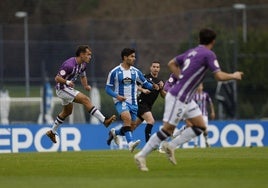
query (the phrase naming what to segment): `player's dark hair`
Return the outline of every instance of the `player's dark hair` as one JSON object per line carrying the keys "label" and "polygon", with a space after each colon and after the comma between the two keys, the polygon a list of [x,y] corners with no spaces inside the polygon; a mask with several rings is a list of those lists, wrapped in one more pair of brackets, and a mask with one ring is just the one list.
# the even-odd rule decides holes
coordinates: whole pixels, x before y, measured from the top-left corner
{"label": "player's dark hair", "polygon": [[209,44],[214,40],[216,39],[216,34],[213,30],[208,28],[203,28],[205,29],[201,29],[199,33],[199,43],[205,45]]}
{"label": "player's dark hair", "polygon": [[132,54],[133,53],[135,53],[135,49],[131,48],[124,48],[121,52],[121,56],[122,60],[124,60],[124,56],[128,56]]}
{"label": "player's dark hair", "polygon": [[91,48],[87,45],[81,45],[77,47],[76,53],[76,57],[80,56],[80,53],[85,53],[87,49],[90,51],[91,51]]}
{"label": "player's dark hair", "polygon": [[160,65],[160,61],[156,60],[155,60],[151,62],[151,66],[153,63],[156,63]]}

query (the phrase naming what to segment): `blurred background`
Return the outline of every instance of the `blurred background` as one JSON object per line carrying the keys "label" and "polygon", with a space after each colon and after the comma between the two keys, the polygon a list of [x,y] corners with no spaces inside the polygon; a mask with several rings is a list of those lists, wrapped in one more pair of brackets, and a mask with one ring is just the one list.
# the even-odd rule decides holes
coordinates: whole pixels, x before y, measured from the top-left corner
{"label": "blurred background", "polygon": [[[93,59],[87,69],[89,84],[96,86],[99,90],[101,100],[100,105],[104,114],[115,113],[112,100],[104,91],[106,79],[109,71],[121,62],[120,53],[123,48],[128,47],[136,48],[137,52],[136,66],[145,74],[149,72],[150,63],[154,60],[159,60],[161,64],[161,79],[166,80],[170,74],[166,63],[172,58],[185,50],[198,44],[198,31],[204,27],[213,28],[217,33],[216,45],[214,49],[216,53],[223,71],[230,72],[241,69],[245,74],[243,81],[217,83],[210,72],[204,82],[204,90],[208,92],[213,99],[217,114],[216,119],[264,119],[268,117],[268,80],[266,76],[268,69],[268,0],[197,0],[193,1],[183,0],[57,0],[0,0],[0,68],[1,116],[7,116],[3,111],[8,111],[9,123],[20,122],[37,122],[43,107],[44,86],[49,83],[53,91],[52,98],[53,103],[52,118],[58,113],[61,107],[54,93],[54,77],[63,61],[74,55],[76,47],[80,44],[89,44],[93,50]],[[159,97],[154,107],[153,112],[157,120],[161,120],[165,101]],[[78,121],[90,121],[85,110],[76,110]],[[79,90],[81,85],[76,84]]]}

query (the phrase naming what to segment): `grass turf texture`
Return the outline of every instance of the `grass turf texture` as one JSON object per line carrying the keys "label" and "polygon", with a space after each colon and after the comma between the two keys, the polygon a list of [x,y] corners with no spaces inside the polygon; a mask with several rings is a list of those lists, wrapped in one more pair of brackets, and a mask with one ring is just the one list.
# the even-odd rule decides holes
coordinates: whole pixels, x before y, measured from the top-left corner
{"label": "grass turf texture", "polygon": [[189,188],[193,187],[220,188],[231,188],[268,187],[268,148],[264,147],[254,148],[219,148],[197,149],[180,149],[176,150],[176,156],[178,164],[175,166],[168,162],[165,155],[155,151],[148,156],[147,161],[149,172],[142,172],[137,169],[133,156],[135,155],[126,150],[96,151],[45,153],[30,153],[0,154],[0,186],[5,188],[14,187],[26,188],[33,187],[41,188],[46,187],[62,187],[66,188],[73,187],[90,187],[94,188],[103,187],[115,188],[124,187],[132,188],[152,187],[156,188],[161,187],[185,187]]}

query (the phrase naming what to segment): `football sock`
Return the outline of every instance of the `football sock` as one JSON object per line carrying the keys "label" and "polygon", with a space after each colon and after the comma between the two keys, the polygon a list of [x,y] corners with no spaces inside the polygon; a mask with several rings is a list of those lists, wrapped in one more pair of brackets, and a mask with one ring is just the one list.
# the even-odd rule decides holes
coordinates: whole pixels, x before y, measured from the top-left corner
{"label": "football sock", "polygon": [[116,135],[125,136],[124,130],[123,129],[123,125],[120,129],[116,129],[115,132]]}
{"label": "football sock", "polygon": [[125,136],[128,143],[134,140],[133,139],[131,128],[130,126],[123,126],[122,128],[122,132],[123,131]]}
{"label": "football sock", "polygon": [[178,146],[185,143],[189,141],[195,137],[200,135],[203,131],[201,128],[193,126],[194,127],[188,127],[183,131],[182,132],[180,136],[179,137],[175,137],[170,143],[169,141],[169,145],[174,149]]}
{"label": "football sock", "polygon": [[59,114],[56,118],[56,121],[55,119],[53,126],[52,127],[52,131],[55,135],[58,128],[64,121],[64,119],[60,117],[59,118]]}
{"label": "football sock", "polygon": [[106,121],[105,120],[105,116],[94,106],[89,110],[89,113],[95,117],[102,122]]}
{"label": "football sock", "polygon": [[185,125],[180,128],[180,129],[173,133],[173,137],[175,137],[179,136],[182,132],[183,131],[186,129],[186,125]]}
{"label": "football sock", "polygon": [[151,133],[153,126],[152,124],[147,124],[145,128],[145,140],[147,143],[151,135]]}
{"label": "football sock", "polygon": [[208,139],[208,135],[207,132],[204,132],[203,134],[205,141],[206,143]]}
{"label": "football sock", "polygon": [[145,157],[151,152],[155,149],[158,148],[158,147],[162,141],[166,139],[166,138],[170,136],[169,134],[161,129],[161,130],[156,133],[153,134],[145,145],[142,149],[138,154],[139,155]]}
{"label": "football sock", "polygon": [[198,137],[197,136],[193,138],[194,142],[194,146],[198,146]]}

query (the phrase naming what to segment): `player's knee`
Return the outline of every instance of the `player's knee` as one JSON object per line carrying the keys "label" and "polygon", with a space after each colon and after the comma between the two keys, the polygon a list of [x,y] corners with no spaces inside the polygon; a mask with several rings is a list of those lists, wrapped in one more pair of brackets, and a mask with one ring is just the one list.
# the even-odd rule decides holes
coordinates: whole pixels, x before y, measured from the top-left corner
{"label": "player's knee", "polygon": [[198,136],[204,132],[205,130],[206,129],[199,127],[193,126],[191,127],[197,136]]}
{"label": "player's knee", "polygon": [[144,120],[148,123],[146,124],[148,124],[154,125],[155,121],[152,119],[153,120],[147,120],[149,121]]}

